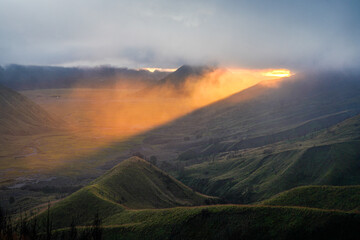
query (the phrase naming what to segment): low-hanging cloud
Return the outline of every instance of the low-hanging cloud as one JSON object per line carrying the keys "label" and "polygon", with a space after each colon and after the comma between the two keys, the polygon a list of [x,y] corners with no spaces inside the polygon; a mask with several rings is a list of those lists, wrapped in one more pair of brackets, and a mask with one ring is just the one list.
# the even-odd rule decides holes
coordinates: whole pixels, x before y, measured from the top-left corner
{"label": "low-hanging cloud", "polygon": [[17,63],[21,64],[64,65],[90,65],[109,64],[136,68],[145,67],[175,68],[184,63],[197,64],[217,63],[221,65],[236,67],[262,68],[281,67],[296,69],[315,67],[351,67],[358,66],[360,58],[360,18],[359,14],[360,2],[355,0],[338,1],[334,0],[326,1],[287,1],[283,0],[267,1],[263,0],[223,1],[218,0],[206,1],[167,1],[163,0],[143,1],[119,1],[81,0],[77,1],[59,0],[50,1],[38,0],[31,1],[21,0],[16,1],[4,0],[0,2],[0,64]]}

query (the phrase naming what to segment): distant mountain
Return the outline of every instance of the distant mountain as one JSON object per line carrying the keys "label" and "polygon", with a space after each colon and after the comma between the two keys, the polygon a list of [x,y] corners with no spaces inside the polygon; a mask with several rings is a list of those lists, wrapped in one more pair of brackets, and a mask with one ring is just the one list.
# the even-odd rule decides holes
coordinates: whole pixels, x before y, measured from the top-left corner
{"label": "distant mountain", "polygon": [[59,221],[58,225],[65,221],[70,221],[69,217],[72,214],[78,214],[82,217],[82,221],[90,220],[97,211],[104,217],[123,211],[125,209],[143,209],[166,208],[181,206],[191,206],[211,204],[218,202],[218,198],[211,197],[197,193],[177,180],[146,161],[137,157],[133,157],[120,163],[105,174],[94,181],[88,186],[76,192],[57,204],[53,208],[53,213]]}
{"label": "distant mountain", "polygon": [[0,135],[6,134],[9,135],[26,135],[38,133],[47,131],[51,129],[56,129],[60,127],[64,126],[64,122],[53,116],[52,116],[35,103],[30,100],[24,96],[4,86],[0,85]]}
{"label": "distant mountain", "polygon": [[190,93],[193,89],[189,86],[187,86],[188,81],[195,82],[199,81],[208,74],[215,70],[215,67],[203,66],[197,66],[183,65],[175,71],[169,74],[152,85],[144,89],[139,91],[136,95],[141,96],[151,93],[155,89],[157,94],[161,94],[163,97],[168,95],[173,97],[177,94],[182,95],[186,95]]}
{"label": "distant mountain", "polygon": [[183,65],[174,72],[171,73],[162,79],[158,82],[158,85],[164,85],[162,84],[171,85],[175,87],[179,87],[184,84],[187,79],[190,78],[198,78],[204,76],[204,74],[208,73],[214,70],[214,68],[206,66],[197,66]]}
{"label": "distant mountain", "polygon": [[292,206],[307,207],[325,209],[335,209],[347,211],[360,211],[360,186],[306,186],[302,187],[298,187],[281,193],[269,199],[260,203],[265,205],[288,206]]}
{"label": "distant mountain", "polygon": [[130,83],[135,84],[141,84],[150,85],[169,74],[166,72],[159,72],[161,71],[150,72],[146,70],[136,70],[124,68],[119,68],[108,66],[104,66],[88,68],[74,67],[33,66],[10,65],[3,68],[0,67],[0,84],[16,90],[44,89],[47,88],[69,88],[73,87],[96,88],[111,88],[115,86],[123,84],[125,85]]}

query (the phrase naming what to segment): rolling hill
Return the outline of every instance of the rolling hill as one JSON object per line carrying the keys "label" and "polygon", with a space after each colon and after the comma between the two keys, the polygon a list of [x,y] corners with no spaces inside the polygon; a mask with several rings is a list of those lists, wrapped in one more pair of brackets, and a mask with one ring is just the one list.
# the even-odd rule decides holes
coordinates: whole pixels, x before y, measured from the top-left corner
{"label": "rolling hill", "polygon": [[347,211],[353,211],[351,210],[360,211],[360,186],[307,186],[299,187],[286,191],[274,196],[271,198],[260,203],[265,205],[288,206],[298,206],[315,208],[326,209],[335,209]]}
{"label": "rolling hill", "polygon": [[[307,208],[285,207],[255,206],[227,205],[224,206],[190,207],[192,208],[180,207],[167,209],[145,210],[125,210],[121,212],[113,214],[103,220],[103,239],[215,239],[246,239],[244,240],[268,239],[357,239],[360,232],[358,226],[360,223],[360,214]],[[68,228],[64,228],[54,233],[54,238],[57,234],[61,240],[62,232],[70,231]],[[79,232],[84,229],[84,227],[80,227]]]}
{"label": "rolling hill", "polygon": [[168,171],[172,171],[182,182],[199,191],[210,195],[219,196],[238,203],[248,203],[266,199],[278,193],[297,186],[318,184],[339,185],[360,184],[358,159],[360,155],[360,133],[359,129],[360,95],[360,73],[350,72],[328,72],[299,74],[277,82],[261,83],[218,102],[198,110],[175,121],[144,134],[143,149],[151,149],[145,155],[155,155],[166,163],[159,165]]}
{"label": "rolling hill", "polygon": [[[190,206],[191,205],[204,204],[207,200],[215,204],[217,199],[198,194],[160,170],[140,158],[134,157],[121,163],[86,187],[55,204],[50,209],[50,213],[52,225],[55,230],[52,235],[53,239],[61,239],[69,235],[71,222],[75,221],[78,226],[77,230],[80,234],[87,229],[92,229],[92,224],[95,214],[98,213],[102,222],[103,239],[237,239],[317,239],[321,238],[332,239],[356,239],[359,233],[360,215],[356,213],[300,207],[244,205]],[[42,213],[36,217],[40,223],[45,221],[46,213]],[[174,207],[184,205],[188,207]]]}
{"label": "rolling hill", "polygon": [[64,125],[64,122],[53,116],[48,113],[39,106],[27,98],[20,94],[1,85],[0,86],[0,135],[28,135],[47,131],[48,130],[58,128]]}
{"label": "rolling hill", "polygon": [[283,191],[299,186],[308,185],[354,185],[360,183],[360,166],[358,160],[360,156],[360,114],[330,128],[294,141],[285,141],[256,148],[235,151],[223,152],[217,155],[213,161],[207,161],[187,167],[179,177],[183,182],[195,189],[204,193],[222,197],[229,200],[242,203],[248,203],[263,200]]}
{"label": "rolling hill", "polygon": [[94,181],[88,186],[81,189],[58,203],[54,205],[52,212],[55,219],[59,219],[54,223],[58,226],[63,226],[71,220],[70,216],[78,216],[80,221],[84,223],[91,220],[95,213],[98,212],[104,218],[127,209],[142,209],[167,208],[179,206],[190,206],[212,204],[218,202],[218,198],[208,196],[197,193],[155,166],[137,157],[133,157],[120,163],[105,174]]}

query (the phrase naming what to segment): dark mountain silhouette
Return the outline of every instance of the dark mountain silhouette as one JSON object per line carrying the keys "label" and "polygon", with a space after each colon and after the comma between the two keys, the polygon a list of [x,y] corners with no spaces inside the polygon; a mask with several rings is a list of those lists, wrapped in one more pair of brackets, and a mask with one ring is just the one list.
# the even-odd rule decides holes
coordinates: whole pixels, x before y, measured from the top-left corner
{"label": "dark mountain silhouette", "polygon": [[90,68],[72,67],[35,66],[10,65],[0,69],[0,83],[10,88],[17,90],[43,89],[50,88],[69,88],[73,87],[104,88],[111,88],[118,84],[127,84],[129,83],[136,84],[140,83],[145,84],[153,84],[167,75],[169,73],[156,71],[154,72],[150,72],[146,70],[136,70],[124,68],[119,68],[108,66],[103,66]]}

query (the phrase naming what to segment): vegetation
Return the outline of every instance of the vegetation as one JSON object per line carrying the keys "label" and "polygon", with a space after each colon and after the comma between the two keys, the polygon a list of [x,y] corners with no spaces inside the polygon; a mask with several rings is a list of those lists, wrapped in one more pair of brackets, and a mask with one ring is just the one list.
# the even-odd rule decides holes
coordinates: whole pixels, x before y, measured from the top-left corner
{"label": "vegetation", "polygon": [[99,213],[100,218],[105,218],[114,214],[123,212],[126,209],[163,208],[167,208],[179,206],[188,206],[212,204],[219,202],[217,198],[200,194],[192,190],[180,182],[146,161],[137,157],[133,157],[120,163],[105,174],[94,181],[88,186],[81,189],[53,206],[52,213],[54,216],[54,224],[59,227],[67,227],[76,213],[76,219],[82,223],[89,224],[95,214]]}
{"label": "vegetation", "polygon": [[[54,239],[61,239],[61,236],[69,236],[75,232],[80,232],[89,239],[93,236],[101,233],[104,239],[240,239],[357,239],[360,230],[358,227],[360,223],[360,215],[355,213],[349,213],[338,211],[321,210],[308,208],[286,207],[225,205],[203,207],[180,207],[167,209],[127,210],[109,215],[101,221],[95,216],[90,224],[85,226],[80,222],[79,227],[72,226],[58,229],[53,231]],[[56,214],[53,219],[56,223]],[[97,223],[103,222],[102,226]]]}
{"label": "vegetation", "polygon": [[289,206],[299,206],[315,208],[326,209],[335,209],[347,211],[352,211],[350,210],[359,211],[360,209],[360,186],[303,186],[286,191],[274,196],[271,198],[260,203],[266,205]]}

